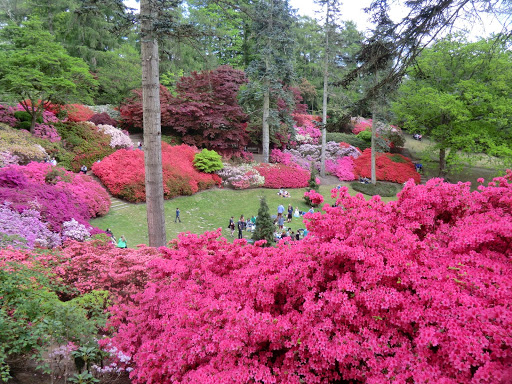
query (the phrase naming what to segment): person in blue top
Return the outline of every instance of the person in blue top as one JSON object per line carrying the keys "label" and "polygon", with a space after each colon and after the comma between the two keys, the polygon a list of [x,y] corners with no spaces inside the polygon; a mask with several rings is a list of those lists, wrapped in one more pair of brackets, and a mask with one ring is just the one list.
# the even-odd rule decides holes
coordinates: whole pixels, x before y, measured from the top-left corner
{"label": "person in blue top", "polygon": [[180,214],[180,212],[179,208],[176,208],[176,211],[175,224],[178,220],[181,224]]}
{"label": "person in blue top", "polygon": [[277,212],[280,217],[283,214],[285,209],[283,205],[281,204],[280,204],[277,209]]}

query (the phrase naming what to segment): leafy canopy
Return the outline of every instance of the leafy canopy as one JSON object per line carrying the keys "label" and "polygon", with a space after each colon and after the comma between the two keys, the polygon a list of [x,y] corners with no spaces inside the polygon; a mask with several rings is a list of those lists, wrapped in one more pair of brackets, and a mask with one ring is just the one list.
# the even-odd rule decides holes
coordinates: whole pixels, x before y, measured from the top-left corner
{"label": "leafy canopy", "polygon": [[512,91],[509,85],[512,81],[511,53],[504,42],[497,43],[493,40],[481,40],[470,44],[459,36],[449,36],[422,52],[415,65],[409,72],[409,78],[400,88],[400,95],[393,107],[395,113],[409,130],[429,135],[436,143],[433,149],[441,153],[446,152],[446,161],[448,166],[462,162],[460,153],[483,152],[491,155],[512,157],[512,151],[509,140],[512,117],[512,106],[510,102]]}
{"label": "leafy canopy", "polygon": [[3,97],[20,102],[26,111],[33,115],[40,113],[39,100],[43,103],[51,102],[55,103],[72,102],[92,103],[91,94],[97,84],[83,60],[71,57],[61,45],[55,41],[53,36],[48,32],[42,29],[41,23],[36,19],[23,22],[21,26],[9,25],[2,30],[0,36],[3,42],[3,48],[0,52],[0,89],[4,91]]}

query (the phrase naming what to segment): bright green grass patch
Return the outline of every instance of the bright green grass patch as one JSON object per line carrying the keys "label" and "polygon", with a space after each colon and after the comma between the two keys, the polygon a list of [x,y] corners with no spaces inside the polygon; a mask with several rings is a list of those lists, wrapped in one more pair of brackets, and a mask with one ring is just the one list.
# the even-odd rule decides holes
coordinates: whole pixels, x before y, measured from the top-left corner
{"label": "bright green grass patch", "polygon": [[[265,196],[272,215],[276,215],[278,205],[283,204],[286,210],[290,203],[294,208],[298,206],[300,210],[305,211],[309,209],[302,198],[306,188],[287,190],[291,193],[291,198],[283,198],[277,195],[278,189],[258,189],[239,190],[225,189],[214,189],[201,192],[191,196],[184,196],[164,201],[167,239],[169,241],[177,237],[180,232],[189,232],[198,234],[222,228],[222,235],[228,239],[232,239],[230,232],[227,228],[230,216],[234,216],[236,222],[242,214],[247,218],[257,215],[260,197]],[[143,202],[139,204],[131,204],[126,208],[109,212],[106,216],[92,220],[91,225],[104,229],[109,228],[113,231],[115,238],[125,235],[129,247],[133,248],[138,244],[148,244],[146,206]],[[332,204],[334,200],[330,197],[331,186],[320,186],[320,192],[324,197],[326,203]],[[295,231],[300,228],[305,228],[301,218],[293,218],[291,223],[284,224]],[[174,223],[176,207],[180,207],[182,223]],[[244,231],[244,238],[250,239],[253,233]],[[353,196],[357,193],[349,186],[349,191]],[[397,198],[383,198],[384,201],[389,201]],[[235,229],[235,239],[237,233]]]}

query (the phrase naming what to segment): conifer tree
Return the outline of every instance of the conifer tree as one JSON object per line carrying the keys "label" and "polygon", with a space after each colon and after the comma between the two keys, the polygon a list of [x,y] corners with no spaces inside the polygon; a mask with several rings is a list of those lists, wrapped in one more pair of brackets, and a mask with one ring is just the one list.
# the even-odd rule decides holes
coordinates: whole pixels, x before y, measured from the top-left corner
{"label": "conifer tree", "polygon": [[258,215],[256,221],[256,228],[253,234],[252,238],[254,241],[263,240],[267,240],[266,247],[271,246],[273,241],[274,226],[265,197],[260,198],[260,207],[258,211]]}

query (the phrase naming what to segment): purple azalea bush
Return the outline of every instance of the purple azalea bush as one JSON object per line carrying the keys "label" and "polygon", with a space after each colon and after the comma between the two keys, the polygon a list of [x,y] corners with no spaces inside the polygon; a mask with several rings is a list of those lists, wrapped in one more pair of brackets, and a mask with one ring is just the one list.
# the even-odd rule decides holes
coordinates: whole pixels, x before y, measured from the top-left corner
{"label": "purple azalea bush", "polygon": [[46,225],[41,219],[40,213],[36,210],[32,209],[27,209],[21,213],[11,209],[10,203],[4,203],[0,205],[0,247],[10,246],[16,248],[33,248],[36,246],[47,248],[52,248],[61,245],[61,239],[60,235],[49,230]]}

